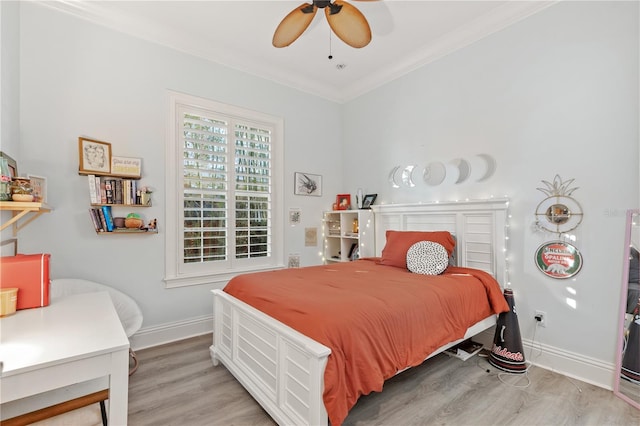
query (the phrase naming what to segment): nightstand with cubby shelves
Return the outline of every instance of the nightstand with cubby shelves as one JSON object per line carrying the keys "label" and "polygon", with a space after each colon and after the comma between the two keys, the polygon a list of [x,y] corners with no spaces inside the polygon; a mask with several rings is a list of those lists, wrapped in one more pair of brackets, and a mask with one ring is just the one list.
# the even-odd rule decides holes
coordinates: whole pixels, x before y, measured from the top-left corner
{"label": "nightstand with cubby shelves", "polygon": [[324,253],[323,257],[324,263],[343,262],[354,260],[363,257],[371,257],[375,255],[374,224],[374,216],[372,210],[336,210],[324,212],[323,219]]}

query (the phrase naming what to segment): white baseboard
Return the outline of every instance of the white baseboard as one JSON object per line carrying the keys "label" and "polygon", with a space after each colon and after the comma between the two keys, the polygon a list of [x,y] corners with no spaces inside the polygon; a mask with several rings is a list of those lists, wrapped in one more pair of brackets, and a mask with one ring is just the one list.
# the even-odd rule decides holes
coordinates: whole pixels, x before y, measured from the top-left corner
{"label": "white baseboard", "polygon": [[[535,366],[553,371],[566,376],[572,378],[610,390],[613,390],[614,373],[615,365],[590,357],[548,345],[524,339],[522,341],[525,360]],[[132,349],[138,350],[172,342],[213,332],[213,315],[207,315],[173,323],[169,323],[158,326],[143,328],[130,338]],[[494,336],[494,329],[492,328],[474,336],[474,340],[483,344],[488,348],[492,347]]]}
{"label": "white baseboard", "polygon": [[[615,376],[614,372],[615,368],[614,364],[562,349],[530,340],[522,339],[523,349],[526,362],[538,367],[546,369],[605,389],[612,390]],[[480,342],[487,348],[491,348],[493,344],[494,334],[494,329],[491,329],[474,336],[474,340]]]}
{"label": "white baseboard", "polygon": [[131,348],[137,350],[160,345],[188,338],[206,334],[212,334],[213,330],[213,315],[198,317],[172,323],[168,323],[157,326],[142,328],[130,338]]}
{"label": "white baseboard", "polygon": [[615,374],[614,372],[615,368],[614,364],[548,345],[528,340],[523,340],[523,344],[525,353],[525,358],[534,365],[546,369],[559,373],[571,378],[577,379],[590,384],[610,390],[613,389]]}

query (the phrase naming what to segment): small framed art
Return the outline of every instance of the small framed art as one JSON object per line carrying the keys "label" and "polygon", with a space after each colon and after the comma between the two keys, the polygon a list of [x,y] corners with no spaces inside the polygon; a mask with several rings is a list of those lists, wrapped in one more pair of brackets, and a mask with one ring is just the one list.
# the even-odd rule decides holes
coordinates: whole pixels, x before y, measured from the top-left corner
{"label": "small framed art", "polygon": [[141,178],[141,165],[142,159],[140,158],[112,156],[111,161],[111,169],[110,173],[114,175],[137,178]]}
{"label": "small framed art", "polygon": [[111,145],[110,143],[79,137],[79,172],[90,173],[109,174],[111,165]]}
{"label": "small framed art", "polygon": [[30,184],[32,189],[32,194],[34,197],[33,201],[43,203],[47,203],[47,178],[45,177],[28,174],[27,176],[30,180]]}
{"label": "small framed art", "polygon": [[370,209],[372,204],[373,204],[377,196],[377,194],[368,194],[364,196],[362,206],[363,209]]}
{"label": "small framed art", "polygon": [[0,157],[4,158],[7,162],[8,167],[9,169],[10,177],[13,178],[18,176],[18,172],[17,165],[16,161],[11,157],[5,153],[0,151]]}
{"label": "small framed art", "polygon": [[298,172],[294,172],[294,195],[317,196],[322,196],[322,176],[314,174]]}
{"label": "small framed art", "polygon": [[289,225],[294,226],[299,225],[301,221],[301,210],[298,208],[291,208],[289,211]]}
{"label": "small framed art", "polygon": [[351,195],[349,194],[338,194],[336,197],[336,210],[349,210],[351,206]]}

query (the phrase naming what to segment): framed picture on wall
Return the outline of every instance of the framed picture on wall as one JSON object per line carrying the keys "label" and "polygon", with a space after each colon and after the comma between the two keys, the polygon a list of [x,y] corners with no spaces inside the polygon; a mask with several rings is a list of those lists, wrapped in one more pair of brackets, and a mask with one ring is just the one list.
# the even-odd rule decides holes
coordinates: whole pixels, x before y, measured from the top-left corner
{"label": "framed picture on wall", "polygon": [[314,174],[299,172],[294,172],[294,195],[317,196],[322,196],[322,176]]}
{"label": "framed picture on wall", "polygon": [[141,165],[142,159],[140,158],[128,157],[112,156],[111,161],[111,169],[110,173],[114,175],[137,178],[141,178]]}
{"label": "framed picture on wall", "polygon": [[17,164],[15,160],[11,157],[5,153],[0,151],[0,157],[4,158],[7,162],[9,170],[10,176],[12,178],[19,176],[18,173]]}
{"label": "framed picture on wall", "polygon": [[47,199],[47,178],[45,177],[29,174],[26,176],[30,179],[30,183],[33,190],[32,193],[35,196],[33,201],[37,202],[46,203]]}
{"label": "framed picture on wall", "polygon": [[79,172],[105,174],[109,174],[111,170],[111,145],[110,143],[79,137]]}

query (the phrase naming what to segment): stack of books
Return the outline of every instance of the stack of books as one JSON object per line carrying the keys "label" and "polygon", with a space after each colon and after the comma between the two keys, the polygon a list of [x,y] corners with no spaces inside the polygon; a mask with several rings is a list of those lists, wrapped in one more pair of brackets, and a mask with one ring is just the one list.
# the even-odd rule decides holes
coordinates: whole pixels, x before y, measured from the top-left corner
{"label": "stack of books", "polygon": [[140,194],[140,189],[136,180],[130,179],[115,179],[103,176],[88,175],[89,192],[90,198],[92,204],[112,204],[141,205]]}
{"label": "stack of books", "polygon": [[94,226],[96,232],[112,232],[115,228],[112,215],[111,206],[102,206],[97,208],[90,208],[89,213]]}

